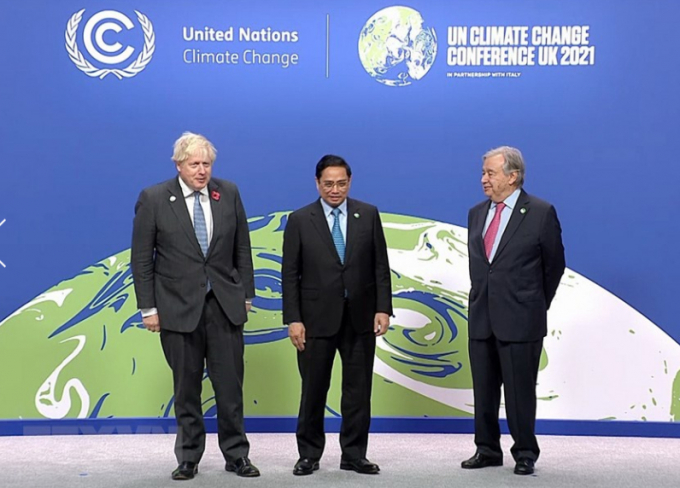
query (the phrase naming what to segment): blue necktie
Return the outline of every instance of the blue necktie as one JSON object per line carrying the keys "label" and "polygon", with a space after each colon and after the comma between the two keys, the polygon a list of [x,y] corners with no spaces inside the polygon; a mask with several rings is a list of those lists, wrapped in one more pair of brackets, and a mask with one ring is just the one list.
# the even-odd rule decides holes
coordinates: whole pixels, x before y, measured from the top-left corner
{"label": "blue necktie", "polygon": [[[208,248],[208,235],[205,217],[200,201],[200,192],[197,191],[193,193],[195,197],[194,208],[194,227],[196,236],[204,256],[207,256]],[[209,280],[207,280],[206,289],[206,293],[211,290],[211,285]]]}
{"label": "blue necktie", "polygon": [[196,237],[204,255],[207,256],[208,248],[208,235],[206,222],[203,210],[200,201],[200,192],[197,191],[193,193],[195,197],[194,210],[194,226]]}
{"label": "blue necktie", "polygon": [[344,240],[340,226],[339,216],[340,212],[340,208],[334,208],[332,211],[334,219],[332,230],[332,235],[333,241],[341,261],[344,265],[345,251],[345,244]]}

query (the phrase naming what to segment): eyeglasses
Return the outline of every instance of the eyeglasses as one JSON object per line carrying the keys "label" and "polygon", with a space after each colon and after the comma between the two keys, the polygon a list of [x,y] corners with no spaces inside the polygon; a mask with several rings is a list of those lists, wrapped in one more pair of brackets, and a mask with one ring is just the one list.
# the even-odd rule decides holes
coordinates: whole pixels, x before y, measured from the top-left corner
{"label": "eyeglasses", "polygon": [[329,190],[330,190],[337,186],[338,190],[343,190],[347,188],[349,181],[347,180],[340,180],[335,182],[331,181],[323,181],[321,184],[324,189]]}

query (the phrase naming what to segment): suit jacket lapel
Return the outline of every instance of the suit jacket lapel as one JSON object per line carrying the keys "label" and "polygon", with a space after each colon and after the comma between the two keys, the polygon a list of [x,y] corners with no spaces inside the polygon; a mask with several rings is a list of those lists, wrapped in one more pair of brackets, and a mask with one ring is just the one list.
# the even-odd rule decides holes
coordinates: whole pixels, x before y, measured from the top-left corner
{"label": "suit jacket lapel", "polygon": [[485,206],[484,204],[478,211],[475,217],[475,221],[472,229],[469,229],[470,234],[468,239],[473,239],[473,245],[477,246],[480,253],[488,260],[486,256],[486,252],[483,239],[484,226],[491,203],[490,199]]}
{"label": "suit jacket lapel", "polygon": [[334,258],[340,264],[340,259],[334,244],[332,237],[324,211],[319,199],[316,206],[311,213],[311,219],[313,224],[320,236],[323,242],[324,242]]}
{"label": "suit jacket lapel", "polygon": [[[345,249],[345,257],[344,261],[345,263],[349,262],[350,256],[356,242],[357,237],[360,224],[360,214],[359,209],[355,201],[348,198],[347,201],[347,210],[346,221],[347,223]],[[355,214],[359,215],[359,219],[354,217]]]}
{"label": "suit jacket lapel", "polygon": [[[212,238],[210,241],[208,252],[206,258],[209,257],[215,247],[223,225],[224,225],[224,219],[223,215],[224,211],[224,204],[221,199],[221,193],[218,186],[212,181],[208,184],[208,196],[211,208],[212,218],[212,228],[213,226]],[[219,201],[212,197],[215,191],[220,197]]]}
{"label": "suit jacket lapel", "polygon": [[170,196],[175,197],[175,201],[169,198],[168,202],[179,223],[180,227],[186,232],[187,236],[195,249],[198,252],[202,255],[202,252],[196,236],[195,231],[187,207],[184,195],[177,179],[167,187]]}
{"label": "suit jacket lapel", "polygon": [[526,193],[522,190],[513,210],[509,221],[503,233],[496,252],[494,256],[494,260],[498,259],[499,255],[517,230],[523,221],[526,213],[520,212],[522,208],[528,209],[530,201]]}

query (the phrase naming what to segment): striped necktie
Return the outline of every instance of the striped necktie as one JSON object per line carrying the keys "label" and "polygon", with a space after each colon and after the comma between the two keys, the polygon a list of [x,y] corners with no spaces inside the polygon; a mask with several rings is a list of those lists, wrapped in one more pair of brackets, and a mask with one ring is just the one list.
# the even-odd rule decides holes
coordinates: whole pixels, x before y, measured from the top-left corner
{"label": "striped necktie", "polygon": [[197,191],[193,193],[195,197],[194,208],[194,227],[196,236],[204,256],[207,256],[208,248],[208,235],[205,217],[200,201],[201,192]]}
{"label": "striped necktie", "polygon": [[[197,191],[193,193],[195,197],[194,208],[194,227],[196,236],[204,256],[207,257],[208,249],[209,248],[207,227],[204,213],[200,201],[201,192]],[[206,287],[206,293],[211,290],[211,284],[209,280],[207,280]]]}
{"label": "striped necktie", "polygon": [[345,264],[344,263],[345,253],[345,243],[340,226],[339,216],[340,212],[340,209],[336,207],[332,211],[334,218],[332,229],[332,235],[333,241],[339,256],[341,263]]}

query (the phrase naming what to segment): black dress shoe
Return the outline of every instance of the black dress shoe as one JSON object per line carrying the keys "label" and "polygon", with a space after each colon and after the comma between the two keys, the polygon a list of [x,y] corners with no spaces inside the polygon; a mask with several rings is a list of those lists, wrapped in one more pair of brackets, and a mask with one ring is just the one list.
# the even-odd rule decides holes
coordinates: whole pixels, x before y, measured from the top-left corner
{"label": "black dress shoe", "polygon": [[342,470],[351,470],[361,474],[378,474],[380,470],[378,465],[369,461],[365,458],[351,460],[341,459],[340,468]]}
{"label": "black dress shoe", "polygon": [[310,458],[300,458],[296,463],[293,470],[293,474],[297,476],[311,475],[315,471],[319,469],[319,464],[318,460]]}
{"label": "black dress shoe", "polygon": [[483,468],[491,466],[503,466],[503,461],[502,457],[495,457],[486,455],[478,452],[475,455],[461,463],[461,467],[464,469],[476,469]]}
{"label": "black dress shoe", "polygon": [[171,478],[174,480],[189,480],[194,478],[198,471],[198,464],[193,462],[188,462],[186,461],[179,464],[177,468],[172,472]]}
{"label": "black dress shoe", "polygon": [[534,467],[535,463],[533,459],[527,458],[520,458],[516,463],[514,470],[514,473],[520,475],[529,475],[534,473]]}
{"label": "black dress shoe", "polygon": [[257,467],[255,467],[247,457],[243,457],[231,462],[227,461],[225,466],[225,470],[231,472],[235,472],[237,476],[244,477],[256,477],[260,476],[260,472]]}

